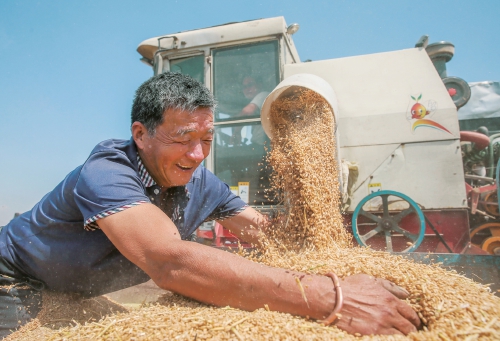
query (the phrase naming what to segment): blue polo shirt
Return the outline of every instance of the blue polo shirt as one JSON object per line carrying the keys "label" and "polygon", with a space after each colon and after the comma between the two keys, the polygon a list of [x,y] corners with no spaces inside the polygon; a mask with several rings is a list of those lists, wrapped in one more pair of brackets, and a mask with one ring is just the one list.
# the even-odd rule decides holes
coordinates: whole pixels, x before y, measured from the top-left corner
{"label": "blue polo shirt", "polygon": [[22,276],[42,281],[48,289],[80,293],[85,296],[94,296],[132,286],[150,280],[146,274],[122,255],[98,227],[96,220],[143,203],[152,203],[161,208],[177,227],[182,239],[186,240],[204,221],[225,219],[242,211],[247,205],[230,191],[229,187],[201,165],[197,168],[187,186],[173,187],[162,193],[141,162],[134,140],[106,140],[96,146],[85,163],[74,170],[59,184],[29,211],[14,219],[0,231],[0,255]]}

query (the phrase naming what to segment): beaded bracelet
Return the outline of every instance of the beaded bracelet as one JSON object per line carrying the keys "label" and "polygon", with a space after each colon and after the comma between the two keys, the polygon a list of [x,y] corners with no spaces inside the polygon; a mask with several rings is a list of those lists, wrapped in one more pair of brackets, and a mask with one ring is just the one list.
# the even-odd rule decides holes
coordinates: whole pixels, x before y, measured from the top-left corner
{"label": "beaded bracelet", "polygon": [[342,290],[340,286],[339,277],[335,274],[330,272],[325,275],[329,277],[332,279],[336,293],[336,300],[334,309],[328,317],[324,320],[320,321],[321,322],[326,326],[332,324],[338,317],[337,315],[341,310],[343,306],[343,297]]}

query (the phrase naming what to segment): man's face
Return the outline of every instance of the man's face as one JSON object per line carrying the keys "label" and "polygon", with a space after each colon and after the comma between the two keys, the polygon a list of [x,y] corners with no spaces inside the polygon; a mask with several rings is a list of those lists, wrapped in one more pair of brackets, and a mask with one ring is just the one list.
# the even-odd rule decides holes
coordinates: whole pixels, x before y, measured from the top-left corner
{"label": "man's face", "polygon": [[209,154],[214,133],[212,112],[206,108],[199,108],[192,113],[184,111],[169,109],[164,114],[164,122],[156,128],[155,136],[150,136],[144,126],[136,121],[132,126],[132,132],[141,158],[146,168],[157,184],[163,187],[171,187],[184,185],[188,183],[194,171]]}
{"label": "man's face", "polygon": [[251,77],[247,77],[243,79],[243,84],[242,82],[243,88],[243,92],[244,96],[248,99],[253,99],[259,92],[259,88],[255,80]]}

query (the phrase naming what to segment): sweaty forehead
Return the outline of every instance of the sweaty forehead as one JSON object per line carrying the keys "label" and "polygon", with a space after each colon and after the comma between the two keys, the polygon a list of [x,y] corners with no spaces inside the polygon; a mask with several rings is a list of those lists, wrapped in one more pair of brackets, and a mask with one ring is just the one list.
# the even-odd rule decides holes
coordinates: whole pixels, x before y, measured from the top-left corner
{"label": "sweaty forehead", "polygon": [[168,110],[165,114],[162,126],[173,135],[180,135],[180,136],[192,133],[213,133],[214,128],[212,112],[208,109],[199,109],[193,112],[189,112],[180,110]]}
{"label": "sweaty forehead", "polygon": [[193,117],[193,119],[186,122],[182,122],[182,124],[178,125],[176,130],[176,134],[181,136],[192,133],[200,133],[204,134],[209,133],[214,133],[214,127],[213,123],[212,116],[208,117],[204,115],[196,117]]}

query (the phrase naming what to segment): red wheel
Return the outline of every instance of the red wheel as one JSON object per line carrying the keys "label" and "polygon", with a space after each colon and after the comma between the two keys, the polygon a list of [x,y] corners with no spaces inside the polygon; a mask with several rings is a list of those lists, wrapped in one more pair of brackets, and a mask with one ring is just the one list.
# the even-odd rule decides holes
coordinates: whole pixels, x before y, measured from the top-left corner
{"label": "red wheel", "polygon": [[495,222],[493,223],[488,223],[481,225],[476,228],[470,233],[471,243],[476,246],[491,254],[495,254],[500,255],[500,222]]}
{"label": "red wheel", "polygon": [[500,255],[500,237],[490,237],[485,240],[482,245],[482,249],[493,255]]}
{"label": "red wheel", "polygon": [[482,204],[484,208],[484,209],[487,213],[496,217],[499,217],[500,215],[498,203],[498,196],[496,192],[491,192],[486,195]]}

